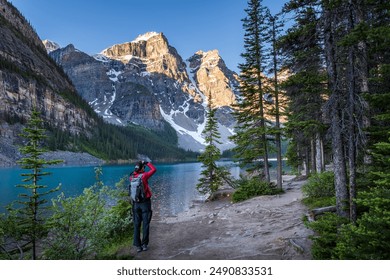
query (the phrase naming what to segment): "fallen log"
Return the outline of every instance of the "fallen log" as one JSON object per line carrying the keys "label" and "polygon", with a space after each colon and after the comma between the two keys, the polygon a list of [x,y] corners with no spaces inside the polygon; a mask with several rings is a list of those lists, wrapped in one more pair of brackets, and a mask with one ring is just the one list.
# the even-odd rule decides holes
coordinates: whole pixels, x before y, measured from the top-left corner
{"label": "fallen log", "polygon": [[328,206],[326,207],[316,208],[309,211],[308,216],[307,214],[308,219],[310,222],[315,221],[317,216],[321,215],[328,212],[336,212],[336,206]]}

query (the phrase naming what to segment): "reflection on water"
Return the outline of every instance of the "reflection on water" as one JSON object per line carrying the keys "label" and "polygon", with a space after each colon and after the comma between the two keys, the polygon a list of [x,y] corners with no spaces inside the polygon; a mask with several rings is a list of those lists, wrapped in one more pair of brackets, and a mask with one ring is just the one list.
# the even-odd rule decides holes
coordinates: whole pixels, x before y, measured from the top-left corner
{"label": "reflection on water", "polygon": [[168,215],[173,215],[188,208],[193,200],[200,197],[196,189],[197,179],[200,173],[200,163],[193,163],[191,164],[184,164],[166,165],[158,166],[158,172],[150,180],[150,184],[153,194],[153,209],[163,216]]}
{"label": "reflection on water", "polygon": [[[196,189],[201,170],[201,163],[194,163],[168,164],[156,164],[157,171],[149,180],[153,195],[153,211],[164,216],[175,215],[180,212],[187,210],[192,204],[194,200],[203,199]],[[95,176],[94,167],[58,167],[46,169],[52,173],[52,174],[41,181],[52,189],[61,183],[61,191],[68,196],[73,196],[80,195],[85,187],[89,187],[95,183]],[[1,181],[0,179],[0,212],[4,212],[3,206],[17,199],[18,194],[25,191],[14,186],[22,183],[20,174],[27,171],[16,168],[4,168],[0,170]],[[114,187],[117,182],[122,178],[129,175],[133,169],[132,165],[115,165],[111,166],[103,166],[102,171],[103,171],[102,180],[106,185]],[[231,165],[230,170],[235,178],[239,177],[240,169],[231,162],[223,162],[222,165]]]}

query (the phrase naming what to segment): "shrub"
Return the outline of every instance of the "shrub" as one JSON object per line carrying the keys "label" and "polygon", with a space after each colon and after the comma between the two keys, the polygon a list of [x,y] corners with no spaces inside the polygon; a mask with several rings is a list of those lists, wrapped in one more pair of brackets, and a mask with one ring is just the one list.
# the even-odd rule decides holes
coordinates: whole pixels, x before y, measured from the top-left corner
{"label": "shrub", "polygon": [[232,199],[233,202],[237,202],[241,201],[246,200],[253,197],[263,195],[271,195],[283,192],[273,183],[270,183],[263,181],[258,177],[253,177],[251,178],[242,178],[237,182],[238,188],[233,194]]}
{"label": "shrub", "polygon": [[334,174],[330,172],[322,172],[324,173],[316,174],[312,175],[308,180],[306,184],[302,186],[302,191],[305,196],[303,203],[310,208],[315,208],[327,206],[331,205],[335,205],[336,201],[335,197],[334,178]]}
{"label": "shrub", "polygon": [[386,260],[390,259],[390,190],[377,188],[379,189],[373,189],[368,192],[364,192],[360,194],[356,204],[363,206],[368,207],[368,211],[363,213],[357,220],[356,224],[348,224],[343,226],[340,231],[340,240],[337,245],[335,252],[335,257],[339,259],[352,259],[357,260],[362,259],[371,260],[369,259]]}
{"label": "shrub", "polygon": [[6,253],[4,245],[5,241],[5,230],[3,229],[4,225],[3,219],[4,221],[4,215],[0,215],[0,260],[6,259]]}
{"label": "shrub", "polygon": [[322,172],[324,173],[315,174],[310,177],[309,178],[307,183],[302,187],[302,191],[307,197],[316,198],[332,197],[335,196],[334,179],[334,174],[331,172]]}
{"label": "shrub", "polygon": [[82,195],[75,197],[66,197],[62,195],[53,200],[53,215],[49,218],[50,230],[49,238],[44,241],[44,258],[49,259],[88,259],[99,258],[103,255],[107,257],[105,250],[113,244],[124,238],[131,239],[131,205],[123,198],[123,189],[110,189],[98,181],[94,186],[85,189]]}
{"label": "shrub", "polygon": [[318,220],[307,224],[307,226],[315,231],[317,234],[310,237],[313,241],[311,250],[313,259],[323,260],[328,259],[333,259],[333,253],[338,241],[338,230],[341,225],[348,222],[348,220],[340,217],[334,213],[325,213],[324,215],[320,216]]}

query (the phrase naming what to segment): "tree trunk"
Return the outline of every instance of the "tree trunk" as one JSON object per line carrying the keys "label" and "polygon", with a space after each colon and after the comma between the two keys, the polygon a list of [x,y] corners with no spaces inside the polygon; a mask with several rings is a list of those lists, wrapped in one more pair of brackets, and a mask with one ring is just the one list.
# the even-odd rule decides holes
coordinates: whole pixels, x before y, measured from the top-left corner
{"label": "tree trunk", "polygon": [[333,165],[335,180],[336,206],[338,215],[342,217],[349,217],[348,202],[348,194],[346,182],[346,168],[344,154],[342,134],[343,136],[342,125],[342,121],[340,116],[341,112],[341,102],[343,98],[341,88],[341,74],[336,64],[338,57],[337,42],[335,33],[340,20],[335,9],[330,9],[325,4],[323,13],[324,21],[324,32],[325,54],[327,65],[327,69],[329,80],[329,86],[331,93],[328,103],[330,108],[331,128],[332,143]]}
{"label": "tree trunk", "polygon": [[311,173],[316,173],[316,154],[315,143],[315,139],[313,138],[311,138],[310,142],[310,146],[311,162]]}
{"label": "tree trunk", "polygon": [[316,172],[319,173],[323,172],[324,171],[324,167],[323,150],[322,140],[320,134],[320,133],[317,132],[316,135],[315,143],[316,159]]}
{"label": "tree trunk", "polygon": [[282,164],[283,164],[282,160],[281,141],[280,133],[278,132],[276,136],[277,154],[277,184],[278,188],[282,189],[282,175],[283,171]]}
{"label": "tree trunk", "polygon": [[272,24],[272,43],[273,47],[274,81],[275,103],[275,117],[276,135],[275,135],[277,155],[277,187],[282,189],[282,154],[281,144],[280,121],[279,98],[279,91],[278,76],[277,69],[278,71],[277,63],[276,40],[276,31],[275,22],[276,18],[273,16],[271,20]]}
{"label": "tree trunk", "polygon": [[[360,93],[369,93],[368,80],[368,58],[367,45],[366,41],[362,40],[358,42],[357,51],[358,56],[357,57],[358,73],[358,77],[360,84]],[[358,0],[356,6],[355,10],[356,22],[357,24],[365,22],[366,18],[364,12],[364,6],[365,0]],[[362,118],[362,126],[364,131],[367,131],[367,129],[370,125],[370,119],[365,113]],[[363,156],[364,164],[368,165],[371,161],[371,154],[370,156],[364,148],[364,154]],[[369,106],[367,102],[363,100],[362,107],[364,111],[369,112]],[[366,138],[364,134],[363,144],[365,147],[366,143]]]}
{"label": "tree trunk", "polygon": [[[261,137],[263,145],[264,151],[263,156],[263,160],[264,164],[263,171],[264,178],[266,182],[270,182],[270,176],[269,167],[268,162],[269,164],[268,155],[268,149],[267,138],[265,121],[264,112],[263,95],[263,91],[262,87],[263,87],[261,74],[259,71],[257,74],[259,92],[260,96],[259,95],[260,103],[259,101],[260,117],[260,125],[263,131]],[[259,64],[260,66],[260,61]]]}
{"label": "tree trunk", "polygon": [[310,154],[309,147],[306,147],[305,150],[305,175],[307,178],[310,174]]}
{"label": "tree trunk", "polygon": [[[348,152],[349,174],[349,211],[350,217],[349,217],[352,222],[356,222],[357,215],[356,210],[356,205],[355,201],[356,197],[356,156],[357,144],[356,129],[357,125],[355,105],[357,92],[356,91],[355,56],[355,46],[349,46],[348,57],[348,65],[347,67],[348,71],[347,75],[348,87],[348,107],[347,105],[349,123],[348,128]],[[349,8],[348,27],[348,31],[351,32],[354,28],[354,5],[350,2]]]}
{"label": "tree trunk", "polygon": [[342,129],[340,125],[341,120],[340,119],[338,109],[333,109],[332,120],[332,139],[333,161],[333,168],[335,179],[336,204],[337,212],[338,216],[349,218],[348,203],[349,198],[347,189],[346,170],[346,165],[344,155],[343,143],[342,138]]}

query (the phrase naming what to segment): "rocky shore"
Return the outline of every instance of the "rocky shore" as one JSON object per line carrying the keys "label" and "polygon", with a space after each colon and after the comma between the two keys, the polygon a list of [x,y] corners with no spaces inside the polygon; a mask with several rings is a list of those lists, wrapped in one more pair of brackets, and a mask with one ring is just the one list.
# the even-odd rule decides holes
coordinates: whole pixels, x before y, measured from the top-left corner
{"label": "rocky shore", "polygon": [[43,158],[47,160],[53,160],[60,159],[64,162],[57,164],[65,166],[67,165],[76,166],[82,166],[101,165],[105,163],[105,161],[89,154],[84,152],[79,152],[59,151],[55,151],[53,152],[48,152],[43,154]]}
{"label": "rocky shore", "polygon": [[[59,159],[64,161],[57,165],[62,166],[70,165],[75,166],[100,165],[105,164],[104,160],[100,159],[89,154],[84,152],[55,151],[51,151],[43,154],[42,157],[47,160],[55,160]],[[17,161],[22,158],[22,154],[19,151],[17,147],[7,142],[6,139],[0,139],[0,167],[8,167],[17,166]]]}

